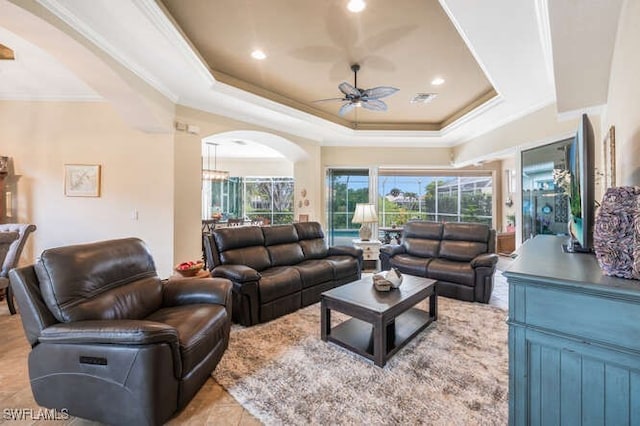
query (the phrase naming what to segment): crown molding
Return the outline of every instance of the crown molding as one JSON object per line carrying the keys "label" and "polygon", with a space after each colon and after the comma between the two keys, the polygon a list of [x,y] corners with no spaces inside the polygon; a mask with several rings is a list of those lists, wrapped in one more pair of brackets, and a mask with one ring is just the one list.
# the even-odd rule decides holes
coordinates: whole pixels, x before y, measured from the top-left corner
{"label": "crown molding", "polygon": [[37,2],[59,18],[73,29],[137,76],[157,90],[163,95],[175,103],[178,101],[178,95],[174,93],[165,85],[157,79],[154,75],[143,68],[134,60],[126,55],[124,55],[114,46],[57,0],[36,0]]}
{"label": "crown molding", "polygon": [[217,81],[204,60],[179,27],[162,4],[153,0],[133,0],[133,3],[149,20],[168,42],[172,44],[189,65],[203,80],[207,86],[212,87]]}
{"label": "crown molding", "polygon": [[56,102],[94,102],[98,103],[102,102],[106,102],[104,98],[96,95],[75,95],[71,96],[57,95],[33,95],[21,93],[0,93],[0,101],[33,101]]}

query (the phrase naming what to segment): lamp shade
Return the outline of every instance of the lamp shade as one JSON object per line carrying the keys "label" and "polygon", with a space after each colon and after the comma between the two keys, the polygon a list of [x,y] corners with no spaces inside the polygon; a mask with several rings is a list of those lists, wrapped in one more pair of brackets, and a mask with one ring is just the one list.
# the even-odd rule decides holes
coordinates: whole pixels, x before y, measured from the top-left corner
{"label": "lamp shade", "polygon": [[374,204],[356,203],[356,208],[352,219],[352,223],[377,223],[378,219],[375,206]]}

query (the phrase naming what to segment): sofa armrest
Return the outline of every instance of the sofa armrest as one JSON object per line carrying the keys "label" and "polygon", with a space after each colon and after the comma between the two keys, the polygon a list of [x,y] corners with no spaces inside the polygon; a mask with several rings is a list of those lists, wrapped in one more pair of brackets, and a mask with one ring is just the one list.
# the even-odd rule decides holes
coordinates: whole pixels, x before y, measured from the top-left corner
{"label": "sofa armrest", "polygon": [[189,278],[166,280],[163,287],[163,306],[173,306],[195,304],[199,303],[216,304],[225,306],[229,306],[231,302],[231,292],[232,284],[230,280],[222,278],[200,278],[198,279]]}
{"label": "sofa armrest", "polygon": [[90,320],[56,324],[44,329],[39,338],[40,343],[81,344],[103,344],[142,345],[158,343],[166,343],[178,347],[178,334],[176,329],[168,325],[153,321],[139,320]]}
{"label": "sofa armrest", "polygon": [[406,250],[404,245],[399,245],[385,244],[380,247],[380,253],[384,254],[391,257],[405,252]]}
{"label": "sofa armrest", "polygon": [[337,246],[333,246],[329,247],[327,255],[329,256],[338,255],[347,255],[351,256],[355,258],[361,258],[363,255],[363,250],[352,246],[342,245]]}
{"label": "sofa armrest", "polygon": [[494,268],[498,261],[498,255],[491,253],[487,253],[476,256],[474,259],[472,259],[470,263],[473,268],[481,267]]}
{"label": "sofa armrest", "polygon": [[234,282],[241,283],[245,282],[258,281],[261,276],[255,269],[245,265],[221,265],[211,269],[212,276],[215,277],[226,278]]}

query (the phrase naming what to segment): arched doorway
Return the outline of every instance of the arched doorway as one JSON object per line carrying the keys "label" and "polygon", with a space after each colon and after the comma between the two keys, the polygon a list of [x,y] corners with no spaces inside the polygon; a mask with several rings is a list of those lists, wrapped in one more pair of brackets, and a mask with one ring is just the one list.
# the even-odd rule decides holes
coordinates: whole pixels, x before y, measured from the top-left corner
{"label": "arched doorway", "polygon": [[214,220],[220,223],[229,223],[239,221],[244,224],[258,223],[265,224],[291,223],[294,218],[294,162],[307,154],[295,144],[279,136],[263,132],[249,131],[230,131],[202,138],[203,177],[202,184],[202,220]]}

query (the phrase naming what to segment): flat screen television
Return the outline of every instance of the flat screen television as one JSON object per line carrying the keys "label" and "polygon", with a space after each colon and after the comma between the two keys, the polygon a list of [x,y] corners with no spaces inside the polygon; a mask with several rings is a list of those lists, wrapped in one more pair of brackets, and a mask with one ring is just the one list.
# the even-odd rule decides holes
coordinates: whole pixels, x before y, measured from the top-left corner
{"label": "flat screen television", "polygon": [[572,237],[567,249],[573,252],[591,252],[593,247],[594,208],[595,202],[594,181],[595,177],[594,170],[594,135],[593,128],[587,115],[583,113],[574,139],[567,149],[567,163],[570,176],[569,211],[569,229]]}

